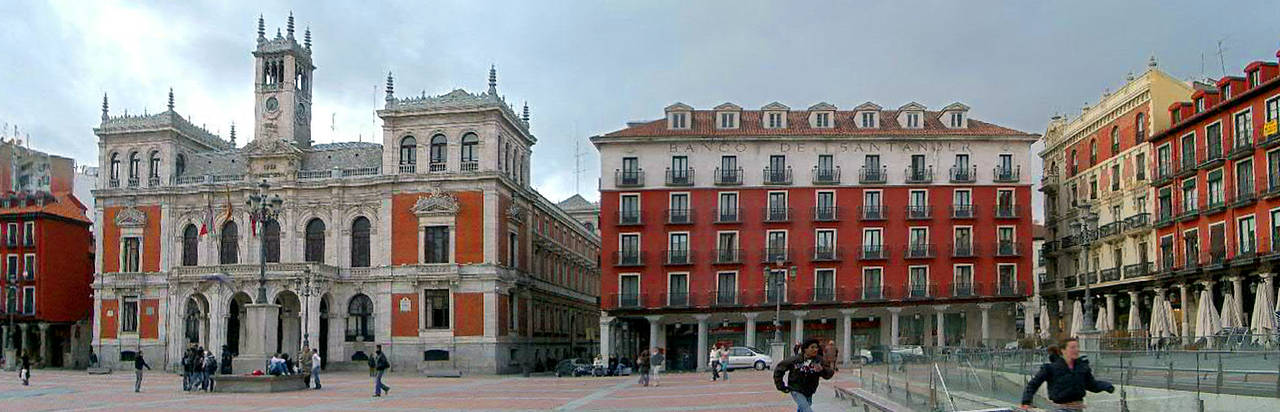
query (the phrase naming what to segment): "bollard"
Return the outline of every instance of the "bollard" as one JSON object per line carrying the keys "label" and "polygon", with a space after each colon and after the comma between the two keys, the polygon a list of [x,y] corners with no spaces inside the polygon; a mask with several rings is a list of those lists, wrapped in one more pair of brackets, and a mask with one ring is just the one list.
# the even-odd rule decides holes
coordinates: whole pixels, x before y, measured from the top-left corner
{"label": "bollard", "polygon": [[1168,367],[1166,389],[1171,389],[1173,382],[1173,376],[1174,372],[1173,367],[1173,362],[1169,360]]}
{"label": "bollard", "polygon": [[1217,377],[1216,381],[1217,389],[1217,393],[1222,394],[1223,376],[1223,366],[1221,356],[1219,353],[1217,368]]}
{"label": "bollard", "polygon": [[1200,393],[1200,384],[1201,380],[1200,367],[1200,355],[1197,353],[1195,357],[1196,361],[1196,367],[1195,376],[1196,388],[1197,398]]}
{"label": "bollard", "polygon": [[1197,399],[1197,403],[1198,407],[1197,408],[1198,412],[1205,412],[1204,401],[1203,399]]}

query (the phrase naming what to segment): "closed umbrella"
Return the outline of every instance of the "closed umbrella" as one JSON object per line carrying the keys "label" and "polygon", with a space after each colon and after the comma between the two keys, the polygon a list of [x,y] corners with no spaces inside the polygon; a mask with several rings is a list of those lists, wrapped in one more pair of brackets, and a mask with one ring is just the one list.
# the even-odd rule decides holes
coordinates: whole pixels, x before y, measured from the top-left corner
{"label": "closed umbrella", "polygon": [[1096,329],[1102,332],[1107,332],[1113,329],[1111,322],[1110,315],[1105,307],[1100,307],[1098,310],[1098,315],[1095,324]]}
{"label": "closed umbrella", "polygon": [[1079,333],[1083,327],[1084,319],[1081,302],[1077,301],[1073,301],[1073,311],[1071,325],[1071,330],[1070,337],[1078,337]]}
{"label": "closed umbrella", "polygon": [[[1213,336],[1221,327],[1221,322],[1215,306],[1212,300],[1212,292],[1206,289],[1202,291],[1197,310],[1195,333],[1196,338],[1208,338]],[[1207,347],[1212,347],[1212,339],[1207,339]]]}
{"label": "closed umbrella", "polygon": [[1149,334],[1148,336],[1152,338],[1157,338],[1162,337],[1162,328],[1164,325],[1163,318],[1163,298],[1158,293],[1154,298],[1147,329]]}
{"label": "closed umbrella", "polygon": [[1171,303],[1168,299],[1163,299],[1164,311],[1164,319],[1166,323],[1164,328],[1167,332],[1167,336],[1173,337],[1180,336],[1175,319],[1173,309]]}
{"label": "closed umbrella", "polygon": [[1238,307],[1235,303],[1235,297],[1231,294],[1225,294],[1223,305],[1221,312],[1221,320],[1220,329],[1238,328],[1243,327],[1243,322],[1242,315],[1237,311]]}
{"label": "closed umbrella", "polygon": [[1049,316],[1046,304],[1045,306],[1043,303],[1040,308],[1039,319],[1040,329],[1040,337],[1046,340],[1050,338]]}
{"label": "closed umbrella", "polygon": [[1268,341],[1267,336],[1276,330],[1275,318],[1269,310],[1273,305],[1274,296],[1270,281],[1259,284],[1253,308],[1250,324],[1250,331],[1253,335],[1252,340],[1254,343],[1259,344]]}
{"label": "closed umbrella", "polygon": [[1132,300],[1129,305],[1129,315],[1127,327],[1127,330],[1132,331],[1138,331],[1143,329],[1140,316],[1139,302],[1136,300]]}

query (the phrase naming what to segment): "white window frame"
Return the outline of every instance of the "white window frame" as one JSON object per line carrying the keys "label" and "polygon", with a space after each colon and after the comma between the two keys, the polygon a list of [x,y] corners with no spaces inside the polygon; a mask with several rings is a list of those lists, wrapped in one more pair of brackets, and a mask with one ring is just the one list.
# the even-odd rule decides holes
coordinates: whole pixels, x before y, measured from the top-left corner
{"label": "white window frame", "polygon": [[666,247],[668,251],[671,251],[671,242],[673,237],[677,235],[684,235],[686,248],[684,251],[687,257],[692,250],[692,237],[690,232],[686,231],[673,231],[667,233],[667,240]]}
{"label": "white window frame", "polygon": [[[907,265],[907,281],[908,291],[907,295],[909,296],[911,287],[915,286],[912,281],[912,273],[914,269],[924,268],[925,277],[923,286],[927,287],[930,283],[931,278],[930,267],[929,265]],[[925,294],[929,293],[926,289]]]}
{"label": "white window frame", "polygon": [[[22,292],[20,301],[18,302],[21,306],[19,309],[20,312],[27,315],[34,315],[37,310],[37,306],[35,290],[35,286],[22,286]],[[30,300],[30,310],[28,312],[26,302]]]}
{"label": "white window frame", "polygon": [[877,294],[881,299],[886,299],[883,293],[885,281],[884,274],[885,276],[884,267],[882,266],[864,266],[862,269],[862,282],[861,287],[863,291],[863,296],[859,298],[865,298],[867,289],[867,275],[869,271],[875,271],[879,273],[879,278]]}
{"label": "white window frame", "polygon": [[[770,247],[770,240],[771,234],[776,233],[782,233],[784,242],[783,250],[789,249],[789,245],[790,237],[787,229],[772,229],[766,231],[764,238],[764,248],[766,251],[766,258],[767,256],[767,251]],[[794,258],[793,256],[787,256],[788,260]]]}
{"label": "white window frame", "polygon": [[[624,278],[631,277],[636,277],[636,295],[638,306],[643,306],[643,302],[640,301],[640,296],[643,296],[643,290],[644,286],[642,281],[641,274],[632,272],[627,272],[625,273],[619,273],[618,278],[618,290],[617,294],[619,301],[617,304],[621,304],[620,300],[624,294],[622,292],[622,286],[624,283]],[[450,309],[453,310],[452,298],[450,296]]]}
{"label": "white window frame", "polygon": [[[23,225],[23,230],[22,237],[23,245],[35,245],[35,221],[26,221]],[[30,242],[26,242],[29,237],[31,240]]]}
{"label": "white window frame", "polygon": [[869,245],[865,242],[868,240],[868,234],[874,232],[880,235],[876,237],[880,240],[879,246],[884,247],[884,232],[883,228],[879,227],[863,227],[863,235],[861,239],[861,243],[864,248],[867,246],[875,246],[873,245]]}
{"label": "white window frame", "polygon": [[[929,207],[929,201],[928,190],[924,189],[913,189],[909,190],[908,197],[908,206]],[[917,193],[924,193],[923,200],[924,198],[924,204],[917,204],[911,203]]]}
{"label": "white window frame", "polygon": [[1240,255],[1241,244],[1240,240],[1242,235],[1241,228],[1241,222],[1247,219],[1253,220],[1253,238],[1250,243],[1252,244],[1252,253],[1257,254],[1258,252],[1258,230],[1257,225],[1258,221],[1254,213],[1242,216],[1235,217],[1235,242],[1236,240],[1235,256]]}
{"label": "white window frame", "polygon": [[722,111],[717,113],[715,122],[716,120],[717,129],[737,129],[739,124],[739,113],[730,111]]}
{"label": "white window frame", "polygon": [[[27,280],[34,280],[37,269],[37,261],[36,254],[32,253],[27,253],[23,255],[21,271],[24,275],[23,278]],[[29,259],[30,261],[30,265],[26,264]],[[28,266],[30,266],[30,270],[28,270]]]}
{"label": "white window frame", "polygon": [[668,128],[680,130],[690,128],[691,112],[683,111],[673,111],[668,114]]}
{"label": "white window frame", "polygon": [[1277,246],[1280,246],[1280,241],[1275,234],[1273,229],[1280,220],[1280,219],[1277,219],[1277,213],[1280,212],[1280,207],[1276,207],[1268,210],[1268,215],[1270,218],[1270,226],[1267,228],[1268,232],[1267,236],[1270,240],[1269,248],[1269,252],[1274,252],[1278,251]]}
{"label": "white window frame", "polygon": [[813,283],[811,287],[815,291],[819,289],[818,281],[819,277],[819,272],[830,272],[832,280],[832,291],[833,295],[838,287],[838,271],[836,268],[824,267],[819,268],[814,268],[813,273]]}
{"label": "white window frame", "polygon": [[917,230],[924,230],[925,245],[932,244],[930,236],[930,230],[929,226],[912,226],[908,228],[908,245],[912,245],[912,234]]}
{"label": "white window frame", "polygon": [[[740,289],[741,277],[738,271],[734,270],[720,270],[715,272],[714,285],[715,297],[714,301],[718,302],[719,297],[721,292],[720,287],[720,276],[724,274],[731,274],[734,278],[733,295],[735,304],[740,301],[741,296]],[[767,281],[767,276],[765,278]]]}
{"label": "white window frame", "polygon": [[998,263],[996,266],[995,281],[997,285],[999,285],[1000,279],[1000,269],[1003,267],[1012,267],[1012,277],[1011,281],[1015,287],[1017,283],[1019,278],[1017,264],[1013,263]]}
{"label": "white window frame", "polygon": [[671,305],[672,285],[672,278],[676,275],[683,275],[685,279],[686,294],[685,299],[685,304],[687,305],[691,303],[690,294],[690,272],[669,272],[667,275],[667,299],[666,303],[669,307]]}

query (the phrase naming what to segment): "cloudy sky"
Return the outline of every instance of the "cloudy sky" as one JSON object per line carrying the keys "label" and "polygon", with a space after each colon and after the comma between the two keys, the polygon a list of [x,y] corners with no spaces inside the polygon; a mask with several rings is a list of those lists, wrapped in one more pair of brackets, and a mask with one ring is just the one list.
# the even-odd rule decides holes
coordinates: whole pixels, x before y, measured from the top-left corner
{"label": "cloudy sky", "polygon": [[[316,65],[313,134],[318,142],[381,139],[374,113],[387,70],[395,71],[397,94],[441,94],[455,88],[483,91],[490,63],[498,66],[499,90],[511,103],[529,102],[538,143],[534,150],[534,183],[549,199],[560,200],[579,190],[594,200],[599,161],[586,138],[623,127],[626,121],[660,118],[663,107],[677,100],[704,109],[728,100],[753,109],[774,100],[802,108],[822,100],[845,108],[870,100],[892,108],[913,100],[935,109],[956,100],[969,104],[975,118],[1039,134],[1053,112],[1072,113],[1122,84],[1127,71],[1140,72],[1153,54],[1161,68],[1184,80],[1236,73],[1250,60],[1273,59],[1280,44],[1280,2],[1233,1],[1230,19],[1209,3],[1166,1],[909,2],[757,1],[519,1],[507,3],[468,1],[345,2],[155,2],[149,3],[0,1],[0,121],[31,135],[34,148],[71,156],[83,164],[96,163],[97,145],[91,129],[98,123],[102,94],[109,93],[113,113],[163,110],[169,86],[175,89],[178,112],[225,135],[233,121],[241,131],[252,130],[252,61],[257,15],[263,14],[272,35],[292,9],[300,31],[312,27]],[[573,153],[580,144],[585,173],[575,189]]]}

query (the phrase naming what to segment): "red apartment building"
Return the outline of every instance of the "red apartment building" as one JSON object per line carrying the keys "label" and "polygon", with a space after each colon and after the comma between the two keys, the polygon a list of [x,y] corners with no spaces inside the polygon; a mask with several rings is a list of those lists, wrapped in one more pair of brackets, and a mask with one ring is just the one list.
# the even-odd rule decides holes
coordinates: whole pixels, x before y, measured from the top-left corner
{"label": "red apartment building", "polygon": [[1030,295],[1032,275],[1029,146],[1038,136],[968,118],[969,107],[957,102],[935,111],[913,102],[891,111],[869,102],[844,111],[824,102],[800,111],[775,102],[753,111],[728,103],[703,111],[680,103],[667,107],[663,119],[630,123],[627,128],[591,138],[601,153],[602,308],[607,314],[601,321],[602,354],[629,357],[648,347],[665,347],[679,368],[702,367],[709,346],[715,342],[764,348],[771,343],[776,305],[780,303],[784,343],[814,336],[838,340],[847,361],[852,348],[878,344],[955,345],[1015,337],[1016,305]]}
{"label": "red apartment building", "polygon": [[[1226,76],[1212,85],[1201,85],[1188,102],[1177,102],[1168,107],[1173,125],[1152,138],[1156,148],[1155,199],[1159,275],[1168,286],[1177,287],[1182,308],[1196,308],[1205,289],[1209,291],[1217,308],[1221,309],[1228,294],[1234,296],[1235,308],[1248,325],[1258,291],[1275,288],[1271,273],[1280,256],[1276,238],[1280,231],[1280,136],[1277,132],[1277,121],[1280,115],[1280,73],[1275,62],[1257,61],[1244,67],[1244,77]],[[1186,311],[1182,325],[1195,324],[1193,311]]]}

